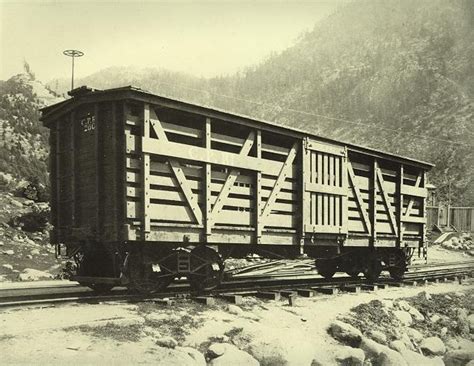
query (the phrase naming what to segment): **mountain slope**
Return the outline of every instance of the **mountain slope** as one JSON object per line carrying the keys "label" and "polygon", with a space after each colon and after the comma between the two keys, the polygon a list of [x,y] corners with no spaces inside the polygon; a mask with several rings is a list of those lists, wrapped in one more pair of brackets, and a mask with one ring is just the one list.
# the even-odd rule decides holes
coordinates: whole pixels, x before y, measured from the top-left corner
{"label": "mountain slope", "polygon": [[0,82],[0,170],[1,174],[0,185],[5,184],[12,180],[25,180],[38,179],[42,184],[47,184],[48,165],[47,161],[49,149],[48,142],[48,130],[44,128],[39,120],[40,115],[39,108],[63,100],[51,92],[41,83],[34,79],[33,73],[27,73],[14,76],[8,80]]}
{"label": "mountain slope", "polygon": [[257,65],[233,76],[208,79],[201,79],[166,71],[113,68],[92,75],[80,82],[101,88],[131,84],[157,93],[210,105],[312,131],[325,136],[365,145],[433,162],[437,165],[430,174],[430,180],[437,186],[440,199],[462,205],[474,204],[474,131],[473,126],[474,60],[474,2],[467,0],[398,0],[360,0],[349,4],[319,23],[314,30],[303,35],[295,45]]}

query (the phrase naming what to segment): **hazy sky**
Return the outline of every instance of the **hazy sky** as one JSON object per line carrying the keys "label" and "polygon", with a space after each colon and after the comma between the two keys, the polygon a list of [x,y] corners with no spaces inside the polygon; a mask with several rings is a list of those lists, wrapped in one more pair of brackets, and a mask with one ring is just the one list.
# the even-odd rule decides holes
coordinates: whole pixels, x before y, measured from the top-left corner
{"label": "hazy sky", "polygon": [[63,50],[73,48],[84,51],[85,56],[77,61],[76,76],[81,77],[110,66],[128,66],[155,67],[187,72],[195,75],[210,76],[232,73],[244,67],[261,61],[272,52],[284,49],[293,43],[301,32],[312,29],[315,23],[335,10],[342,0],[284,1],[219,1],[215,2],[201,1],[146,2],[142,1],[10,1],[0,0],[0,79],[5,79],[22,71],[23,59],[27,60],[39,79],[47,81],[56,77],[70,77],[70,60],[61,54]]}

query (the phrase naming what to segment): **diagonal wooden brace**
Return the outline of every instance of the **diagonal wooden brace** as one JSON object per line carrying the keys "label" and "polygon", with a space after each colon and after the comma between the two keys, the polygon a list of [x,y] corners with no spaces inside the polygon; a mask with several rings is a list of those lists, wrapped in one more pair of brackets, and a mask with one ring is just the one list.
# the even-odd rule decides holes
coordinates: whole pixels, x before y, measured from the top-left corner
{"label": "diagonal wooden brace", "polygon": [[[410,198],[410,199],[406,210],[404,216],[410,216],[411,211],[414,203],[414,197]],[[419,188],[421,182],[421,178],[423,173],[419,173],[421,174],[418,174],[415,184],[415,188]],[[402,183],[403,185],[403,182]]]}
{"label": "diagonal wooden brace", "polygon": [[[228,175],[224,184],[221,190],[213,207],[211,214],[211,225],[215,222],[215,218],[217,214],[221,211],[227,198],[230,193],[235,182],[240,173],[239,169],[232,169]],[[255,134],[252,130],[249,134],[240,151],[240,155],[248,155],[253,145],[255,138]]]}
{"label": "diagonal wooden brace", "polygon": [[391,209],[388,196],[385,190],[384,189],[384,181],[380,169],[377,169],[376,172],[380,188],[384,202],[390,221],[393,231],[395,235],[398,235],[398,230],[396,220],[394,215]]}
{"label": "diagonal wooden brace", "polygon": [[368,233],[370,233],[372,228],[371,225],[367,212],[364,208],[363,204],[363,200],[359,189],[356,185],[355,180],[355,175],[351,164],[348,160],[347,165],[347,169],[348,173],[357,203],[366,228]]}
{"label": "diagonal wooden brace", "polygon": [[[198,224],[202,224],[203,220],[202,210],[201,209],[194,194],[189,186],[181,165],[177,160],[170,158],[169,160],[170,166],[186,199],[188,204],[192,211],[195,217]],[[164,141],[168,141],[166,134],[153,108],[150,108],[149,114],[150,116],[150,128],[154,130],[159,140]]]}
{"label": "diagonal wooden brace", "polygon": [[286,179],[290,170],[292,169],[292,165],[297,153],[299,143],[294,143],[290,151],[289,152],[285,162],[282,165],[281,169],[274,186],[260,216],[261,227],[263,228],[265,220],[269,217],[271,213],[272,207],[275,203],[279,193],[280,193],[282,186]]}

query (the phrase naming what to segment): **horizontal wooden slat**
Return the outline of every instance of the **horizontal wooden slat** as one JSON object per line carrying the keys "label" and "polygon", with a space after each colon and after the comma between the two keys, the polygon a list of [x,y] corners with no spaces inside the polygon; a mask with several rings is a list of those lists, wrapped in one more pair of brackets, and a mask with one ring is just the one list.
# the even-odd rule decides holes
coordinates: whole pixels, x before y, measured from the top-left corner
{"label": "horizontal wooden slat", "polygon": [[412,196],[423,198],[427,197],[427,192],[426,188],[420,188],[412,186],[402,185],[402,189],[401,190],[403,195],[407,195]]}
{"label": "horizontal wooden slat", "polygon": [[[194,216],[190,208],[186,206],[177,206],[158,204],[151,204],[147,212],[150,216],[150,219],[155,220],[175,221],[180,222],[194,222]],[[128,201],[127,204],[127,218],[141,218],[141,203]]]}
{"label": "horizontal wooden slat", "polygon": [[313,140],[308,140],[307,147],[307,149],[325,153],[333,155],[344,156],[345,152],[345,151],[344,147],[323,143]]}
{"label": "horizontal wooden slat", "polygon": [[[159,199],[163,200],[179,202],[186,203],[186,199],[184,195],[181,191],[167,191],[152,189],[149,190],[150,199]],[[141,196],[141,188],[131,187],[127,187],[127,197],[140,198]],[[200,196],[197,198],[199,203],[201,201]]]}
{"label": "horizontal wooden slat", "polygon": [[258,158],[222,151],[210,150],[200,147],[177,143],[171,143],[149,138],[142,138],[142,144],[143,152],[157,155],[166,156],[207,163],[222,165],[237,168],[259,171],[272,175],[277,175],[282,167],[282,163],[268,160],[263,160]]}
{"label": "horizontal wooden slat", "polygon": [[[168,187],[180,188],[179,187],[176,180],[174,177],[166,176],[162,176],[150,175],[150,185],[158,185]],[[140,183],[140,174],[133,172],[127,172],[127,182],[132,183]],[[192,190],[200,190],[202,183],[198,181],[188,180],[188,184]]]}
{"label": "horizontal wooden slat", "polygon": [[161,124],[165,132],[182,135],[184,136],[196,138],[201,138],[202,136],[202,131],[198,129],[183,126],[166,122],[162,121],[161,120]]}
{"label": "horizontal wooden slat", "polygon": [[403,216],[402,219],[403,222],[411,223],[415,223],[424,224],[426,223],[426,218],[424,217],[417,217]]}
{"label": "horizontal wooden slat", "polygon": [[305,224],[305,232],[318,233],[328,233],[334,234],[343,232],[342,228],[338,226],[333,226],[315,225]]}
{"label": "horizontal wooden slat", "polygon": [[265,227],[274,227],[289,228],[293,228],[296,224],[295,220],[293,215],[286,215],[271,213],[265,220]]}
{"label": "horizontal wooden slat", "polygon": [[348,229],[349,231],[358,232],[366,232],[366,230],[364,224],[362,220],[357,220],[349,219],[348,222]]}
{"label": "horizontal wooden slat", "polygon": [[346,196],[347,194],[347,189],[345,188],[326,185],[315,183],[306,182],[305,186],[305,190],[311,192],[322,193],[341,196]]}
{"label": "horizontal wooden slat", "polygon": [[252,218],[253,214],[251,212],[245,211],[221,210],[213,219],[216,224],[239,225],[247,226],[251,226],[253,222]]}

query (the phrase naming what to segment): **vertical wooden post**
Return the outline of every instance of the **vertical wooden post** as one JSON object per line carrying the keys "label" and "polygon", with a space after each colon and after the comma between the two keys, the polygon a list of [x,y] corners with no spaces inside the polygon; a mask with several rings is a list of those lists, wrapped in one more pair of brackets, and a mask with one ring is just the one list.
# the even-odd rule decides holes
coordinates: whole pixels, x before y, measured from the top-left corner
{"label": "vertical wooden post", "polygon": [[397,219],[398,225],[398,234],[397,247],[401,247],[403,244],[403,203],[404,200],[402,192],[403,183],[404,175],[404,169],[403,164],[400,164],[399,168],[397,184],[396,190],[398,195]]}
{"label": "vertical wooden post", "polygon": [[[256,243],[259,244],[261,243],[262,231],[262,224],[261,220],[262,208],[262,184],[261,171],[257,171],[256,174],[255,190],[256,198],[256,205],[255,209],[256,211],[255,215],[256,235]],[[261,160],[262,157],[261,130],[258,129],[256,132],[256,157]]]}
{"label": "vertical wooden post", "polygon": [[[426,234],[426,226],[427,228],[426,221],[424,222],[426,223],[422,223],[422,244],[424,249],[423,252],[425,259],[427,259]],[[426,204],[426,196],[422,198],[421,203],[420,211],[422,212],[424,218],[426,219],[427,215]],[[422,187],[426,189],[426,171],[424,171],[420,174],[422,174],[422,182],[420,183],[420,187]]]}
{"label": "vertical wooden post", "polygon": [[[147,153],[143,153],[142,162],[142,220],[143,240],[147,240],[147,233],[149,233],[151,224],[149,213],[150,203],[150,155]],[[143,131],[144,137],[150,137],[150,108],[149,104],[145,103],[144,105],[143,118]]]}
{"label": "vertical wooden post", "polygon": [[55,161],[55,168],[56,178],[55,176],[56,184],[56,222],[55,226],[56,230],[56,239],[58,243],[61,242],[61,224],[62,226],[61,217],[61,201],[60,203],[61,195],[61,189],[60,178],[62,174],[64,174],[61,170],[61,153],[60,148],[61,144],[60,139],[61,139],[60,132],[60,121],[57,119],[55,129],[56,133],[55,150],[56,148]]}
{"label": "vertical wooden post", "polygon": [[75,161],[76,163],[75,128],[75,122],[74,124],[75,116],[75,111],[72,111],[70,115],[70,160],[71,158],[70,165],[70,173],[71,171],[70,177],[71,195],[70,200],[71,198],[71,228],[74,228],[76,223],[76,187],[75,170],[76,166]]}
{"label": "vertical wooden post", "polygon": [[343,232],[346,233],[348,232],[348,197],[350,189],[348,182],[348,169],[347,165],[350,164],[348,158],[347,147],[344,147],[344,155],[341,159],[341,178],[342,188],[346,190],[346,195],[341,197],[341,227]]}
{"label": "vertical wooden post", "polygon": [[112,218],[112,222],[111,222],[113,234],[113,240],[119,240],[118,231],[118,225],[119,220],[118,215],[118,210],[117,193],[118,189],[117,172],[117,165],[120,160],[117,154],[117,111],[117,102],[111,102],[111,125],[110,136],[111,142],[110,149],[111,149],[109,157],[110,156],[114,163],[110,163],[111,171],[111,187],[109,187],[111,196]]}
{"label": "vertical wooden post", "polygon": [[[301,236],[303,241],[306,237],[306,227],[309,227],[311,215],[311,197],[312,193],[305,190],[306,183],[311,183],[310,177],[316,172],[311,172],[311,150],[307,149],[307,138],[303,138],[301,146],[302,169],[301,184],[300,186],[302,199],[301,223],[302,221]],[[311,224],[315,225],[315,221]],[[312,182],[315,182],[314,177]]]}
{"label": "vertical wooden post", "polygon": [[[211,219],[212,211],[212,188],[211,184],[212,174],[212,165],[209,163],[205,163],[205,175],[204,179],[205,185],[205,234],[206,242],[208,242],[212,233],[212,223]],[[211,124],[211,118],[206,118],[205,125],[204,142],[204,146],[209,152],[211,149],[211,139],[212,135]]]}
{"label": "vertical wooden post", "polygon": [[100,150],[101,142],[100,144],[99,125],[99,102],[94,105],[94,140],[95,162],[95,178],[96,210],[96,228],[95,239],[99,241],[102,232],[101,227],[101,214],[100,216],[101,208],[101,201],[100,182],[101,184],[100,175],[101,170],[100,167],[101,161]]}
{"label": "vertical wooden post", "polygon": [[371,203],[370,210],[370,220],[372,224],[371,229],[372,227],[371,238],[371,245],[375,247],[377,235],[376,221],[377,211],[377,174],[378,164],[376,159],[374,157],[370,179],[370,205]]}

